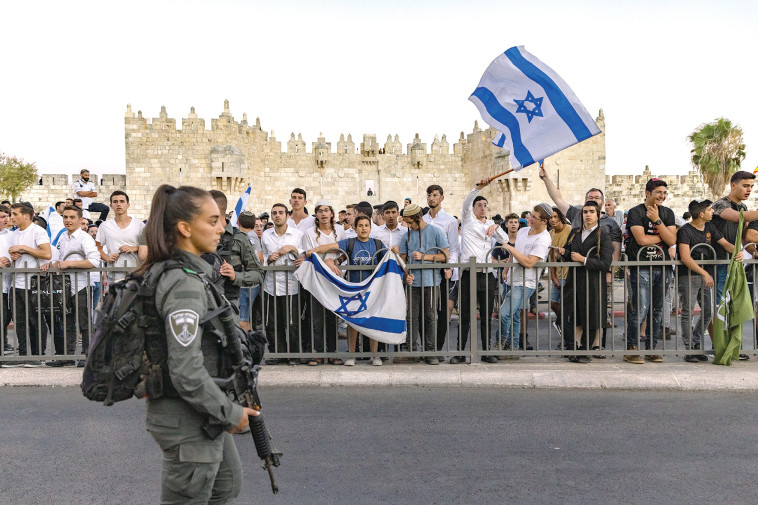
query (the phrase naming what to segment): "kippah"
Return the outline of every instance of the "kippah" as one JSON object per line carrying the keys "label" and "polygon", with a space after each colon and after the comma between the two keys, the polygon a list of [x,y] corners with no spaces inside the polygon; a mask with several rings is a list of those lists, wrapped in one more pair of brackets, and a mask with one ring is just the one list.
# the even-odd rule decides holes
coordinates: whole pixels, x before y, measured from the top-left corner
{"label": "kippah", "polygon": [[549,204],[542,202],[544,203],[540,203],[539,205],[546,213],[550,218],[552,215],[552,208]]}
{"label": "kippah", "polygon": [[421,208],[419,205],[411,203],[412,204],[410,204],[404,208],[403,216],[406,217],[413,216],[418,214],[421,212]]}

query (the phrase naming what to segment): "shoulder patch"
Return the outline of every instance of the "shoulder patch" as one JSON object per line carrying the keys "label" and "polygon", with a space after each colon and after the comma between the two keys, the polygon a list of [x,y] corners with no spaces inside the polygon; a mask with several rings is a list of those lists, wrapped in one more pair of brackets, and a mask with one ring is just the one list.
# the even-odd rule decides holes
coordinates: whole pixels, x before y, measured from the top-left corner
{"label": "shoulder patch", "polygon": [[192,310],[185,309],[172,312],[169,316],[169,324],[173,337],[184,347],[188,346],[195,338],[198,332],[198,325],[199,317],[197,313]]}

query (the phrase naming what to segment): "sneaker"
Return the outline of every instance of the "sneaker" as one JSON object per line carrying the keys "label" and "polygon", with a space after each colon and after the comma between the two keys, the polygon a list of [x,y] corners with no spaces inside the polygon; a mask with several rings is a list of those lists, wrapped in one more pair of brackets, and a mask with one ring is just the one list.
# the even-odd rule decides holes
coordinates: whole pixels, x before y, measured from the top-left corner
{"label": "sneaker", "polygon": [[[644,360],[641,356],[637,355],[624,355],[624,361],[634,364],[644,364]],[[634,346],[631,346],[627,349],[631,351],[636,351],[638,347]]]}
{"label": "sneaker", "polygon": [[739,354],[738,360],[741,361],[746,361],[750,359],[750,356],[746,354]]}
{"label": "sneaker", "polygon": [[709,361],[707,356],[705,355],[695,355],[698,361],[703,362],[707,362]]}
{"label": "sneaker", "polygon": [[356,362],[357,361],[353,358],[349,358],[344,361],[344,366],[355,366]]}
{"label": "sneaker", "polygon": [[498,359],[496,356],[483,356],[481,359],[482,362],[487,363],[497,363]]}
{"label": "sneaker", "polygon": [[445,358],[442,356],[438,356],[437,358],[439,363],[443,363],[445,362]]}
{"label": "sneaker", "polygon": [[370,364],[373,366],[382,366],[382,361],[379,357],[375,357],[371,359]]}
{"label": "sneaker", "polygon": [[430,365],[437,365],[440,363],[437,357],[426,357],[425,360],[426,363]]}
{"label": "sneaker", "polygon": [[644,359],[654,363],[659,363],[663,362],[663,357],[660,355],[646,355]]}
{"label": "sneaker", "polygon": [[63,367],[65,362],[62,360],[57,360],[53,361],[47,361],[45,362],[45,366],[50,367]]}
{"label": "sneaker", "polygon": [[86,360],[77,360],[75,366],[78,368],[84,368],[86,363]]}
{"label": "sneaker", "polygon": [[466,358],[462,356],[455,356],[450,358],[450,364],[466,364]]}
{"label": "sneaker", "polygon": [[4,349],[3,354],[6,355],[13,355],[15,351],[14,347],[11,345],[7,343],[4,345]]}
{"label": "sneaker", "polygon": [[701,361],[698,359],[698,355],[689,354],[684,357],[684,360],[685,362],[696,363]]}
{"label": "sneaker", "polygon": [[587,364],[586,363],[591,363],[591,359],[589,356],[583,355],[575,355],[577,356],[573,356],[568,360],[575,363]]}

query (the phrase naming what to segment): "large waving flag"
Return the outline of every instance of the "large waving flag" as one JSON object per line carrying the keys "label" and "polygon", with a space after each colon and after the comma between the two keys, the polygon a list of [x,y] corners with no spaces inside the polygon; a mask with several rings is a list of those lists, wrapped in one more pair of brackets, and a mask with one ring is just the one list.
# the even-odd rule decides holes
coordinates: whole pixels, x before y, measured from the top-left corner
{"label": "large waving flag", "polygon": [[251,193],[251,184],[244,193],[240,197],[236,204],[230,221],[233,227],[237,227],[239,215],[245,210]]}
{"label": "large waving flag", "polygon": [[294,275],[306,290],[310,292],[323,306],[343,319],[357,331],[373,339],[390,344],[399,344],[405,342],[406,334],[406,309],[402,262],[395,253],[388,252],[369,277],[358,283],[352,283],[335,274],[323,261],[318,254],[313,254],[303,262]]}
{"label": "large waving flag", "polygon": [[713,323],[713,332],[714,364],[730,365],[732,360],[738,360],[742,339],[742,324],[755,318],[744,266],[741,262],[736,261],[734,256],[741,251],[741,239],[743,224],[743,214],[741,210],[734,250],[729,264],[721,302],[719,303]]}
{"label": "large waving flag", "polygon": [[598,126],[565,81],[549,67],[520,46],[508,49],[491,63],[480,80],[479,85],[469,98],[478,108],[485,122],[500,132],[493,142],[496,146],[509,148],[512,168],[518,170],[601,132]]}

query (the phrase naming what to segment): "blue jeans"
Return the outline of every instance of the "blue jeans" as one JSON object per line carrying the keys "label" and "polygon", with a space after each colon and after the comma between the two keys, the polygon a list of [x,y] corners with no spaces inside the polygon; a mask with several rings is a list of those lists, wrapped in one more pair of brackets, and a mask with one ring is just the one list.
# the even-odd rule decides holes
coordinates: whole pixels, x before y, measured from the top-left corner
{"label": "blue jeans", "polygon": [[[641,325],[641,321],[647,319],[646,349],[655,349],[662,329],[664,297],[664,274],[663,267],[658,266],[651,269],[647,267],[639,267],[638,272],[632,269],[630,275],[630,287],[631,309],[629,315],[627,331],[627,346],[638,346],[639,333]],[[652,332],[652,347],[649,345]]]}
{"label": "blue jeans", "polygon": [[257,297],[260,287],[260,285],[252,287],[244,288],[240,288],[239,306],[240,312],[240,321],[250,321],[251,307]]}
{"label": "blue jeans", "polygon": [[[506,286],[504,298],[503,302],[500,308],[499,321],[500,319],[500,342],[499,348],[504,349],[519,349],[520,323],[520,312],[523,307],[528,307],[529,299],[536,289],[522,286],[514,286],[510,287]],[[513,323],[513,333],[511,333],[511,319]]]}
{"label": "blue jeans", "polygon": [[716,265],[716,269],[715,273],[716,275],[715,281],[716,285],[716,307],[720,303],[723,292],[728,271],[728,265]]}

